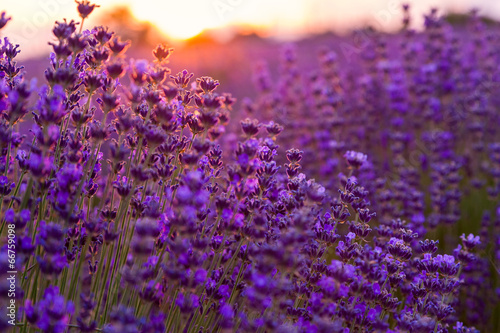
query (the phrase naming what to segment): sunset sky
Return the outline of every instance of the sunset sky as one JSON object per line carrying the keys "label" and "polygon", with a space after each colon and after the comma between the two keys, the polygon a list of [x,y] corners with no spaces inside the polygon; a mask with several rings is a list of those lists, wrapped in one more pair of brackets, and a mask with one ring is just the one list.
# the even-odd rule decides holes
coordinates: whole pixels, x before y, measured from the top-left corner
{"label": "sunset sky", "polygon": [[[481,13],[500,20],[500,0],[412,0],[408,1],[386,0],[230,0],[94,0],[100,7],[91,15],[95,19],[116,5],[128,5],[138,20],[148,21],[154,24],[169,37],[182,40],[194,36],[206,29],[210,29],[238,25],[257,29],[265,34],[285,39],[296,38],[307,33],[334,30],[342,31],[368,23],[381,30],[391,30],[401,22],[400,9],[401,3],[411,3],[416,27],[420,26],[422,13],[426,12],[433,6],[439,8],[442,13],[449,10],[463,12],[475,7],[479,9]],[[5,10],[13,19],[2,32],[21,45],[23,58],[39,55],[48,52],[47,42],[51,35],[51,27],[55,21],[65,18],[78,20],[75,2],[71,0],[23,0],[13,1],[1,0],[0,11]],[[85,27],[89,28],[93,22],[86,22]]]}

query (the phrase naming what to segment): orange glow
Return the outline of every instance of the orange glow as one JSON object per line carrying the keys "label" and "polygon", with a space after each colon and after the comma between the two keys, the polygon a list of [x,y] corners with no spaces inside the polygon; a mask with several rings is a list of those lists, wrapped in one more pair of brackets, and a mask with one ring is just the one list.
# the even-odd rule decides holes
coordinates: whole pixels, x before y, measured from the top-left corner
{"label": "orange glow", "polygon": [[[352,0],[348,1],[318,0],[140,0],[90,0],[99,6],[85,23],[84,28],[91,28],[93,24],[106,24],[106,17],[99,15],[116,6],[129,7],[136,20],[149,22],[173,39],[184,40],[194,37],[206,30],[217,29],[214,38],[221,41],[230,40],[235,31],[255,32],[262,36],[269,36],[294,40],[311,33],[319,33],[331,30],[344,31],[369,24],[378,30],[388,31],[399,29],[401,22],[400,2],[407,2],[412,4],[412,25],[416,28],[421,27],[423,22],[422,15],[432,7],[438,7],[441,14],[449,10],[462,12],[472,8],[479,8],[481,15],[485,14],[500,21],[500,1],[486,0],[479,4],[477,0],[421,0],[417,1],[389,0]],[[0,32],[20,44],[23,51],[20,57],[32,57],[47,53],[52,48],[47,45],[47,40],[54,40],[51,32],[52,24],[65,18],[80,21],[74,0],[34,0],[8,1],[2,0],[0,12],[4,10],[14,19]],[[130,22],[132,29],[135,22]]]}
{"label": "orange glow", "polygon": [[200,1],[185,0],[183,1],[177,1],[153,2],[141,1],[139,5],[137,1],[130,3],[131,10],[135,17],[141,20],[149,21],[171,37],[175,39],[185,40],[193,37],[208,29],[222,26],[224,22],[219,23],[205,10],[200,10]]}
{"label": "orange glow", "polygon": [[237,26],[251,27],[253,31],[267,31],[272,34],[271,29],[277,34],[286,34],[291,31],[293,32],[302,31],[305,25],[308,14],[305,0],[276,0],[270,3],[263,0],[169,0],[159,1],[129,0],[121,1],[113,0],[108,4],[128,5],[134,16],[141,21],[147,21],[153,24],[169,36],[175,39],[184,40],[196,36],[205,30]]}

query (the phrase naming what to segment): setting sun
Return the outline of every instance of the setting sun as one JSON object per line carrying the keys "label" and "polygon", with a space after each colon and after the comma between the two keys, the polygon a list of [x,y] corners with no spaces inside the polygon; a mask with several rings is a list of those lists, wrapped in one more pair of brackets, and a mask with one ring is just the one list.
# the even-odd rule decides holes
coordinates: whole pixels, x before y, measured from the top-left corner
{"label": "setting sun", "polygon": [[193,37],[208,29],[221,28],[232,26],[243,26],[250,27],[254,30],[272,30],[279,34],[295,33],[300,32],[305,28],[306,18],[314,15],[303,0],[278,0],[272,3],[268,3],[263,0],[248,1],[244,0],[200,0],[166,1],[165,2],[128,0],[115,3],[129,6],[130,10],[136,18],[142,21],[147,21],[153,24],[170,37],[181,40]]}
{"label": "setting sun", "polygon": [[189,0],[191,1],[157,3],[145,2],[139,3],[135,1],[130,4],[131,10],[138,19],[142,20],[146,20],[154,24],[162,31],[166,33],[171,37],[177,39],[187,39],[200,34],[203,30],[222,26],[224,22],[218,22],[214,19],[215,11],[210,12],[210,2],[198,1]]}

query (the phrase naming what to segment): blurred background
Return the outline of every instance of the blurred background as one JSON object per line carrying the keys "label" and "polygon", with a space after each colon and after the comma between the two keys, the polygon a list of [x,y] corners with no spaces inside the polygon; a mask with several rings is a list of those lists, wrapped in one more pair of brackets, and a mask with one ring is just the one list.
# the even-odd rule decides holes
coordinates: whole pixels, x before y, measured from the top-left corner
{"label": "blurred background", "polygon": [[[425,0],[413,1],[383,0],[353,0],[347,1],[327,0],[201,0],[94,0],[99,6],[84,24],[84,28],[90,28],[96,25],[107,25],[125,40],[132,40],[132,46],[128,52],[129,57],[152,59],[151,49],[161,41],[176,48],[171,63],[172,73],[187,68],[197,76],[208,75],[220,80],[222,90],[230,91],[238,98],[252,94],[248,81],[260,59],[265,59],[269,65],[271,74],[276,71],[282,43],[292,41],[298,45],[299,64],[307,69],[317,67],[309,61],[310,53],[317,53],[321,47],[327,47],[342,55],[341,60],[349,62],[349,57],[360,53],[359,45],[368,34],[352,35],[352,31],[369,27],[370,31],[394,32],[401,28],[402,13],[401,7],[404,2],[411,5],[412,21],[410,26],[418,30],[422,28],[425,14],[433,7],[458,25],[462,25],[471,9],[477,9],[487,22],[493,25],[500,19],[500,0]],[[31,76],[43,78],[43,72],[47,65],[47,58],[52,48],[46,42],[54,39],[51,30],[55,21],[65,19],[79,21],[74,0],[33,0],[11,1],[1,0],[0,11],[5,10],[13,19],[2,32],[22,48],[19,58]]]}

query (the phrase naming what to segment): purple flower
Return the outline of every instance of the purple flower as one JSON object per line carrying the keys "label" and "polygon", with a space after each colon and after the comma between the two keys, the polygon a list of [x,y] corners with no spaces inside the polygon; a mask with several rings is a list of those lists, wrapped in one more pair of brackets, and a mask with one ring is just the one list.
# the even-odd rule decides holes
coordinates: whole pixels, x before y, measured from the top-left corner
{"label": "purple flower", "polygon": [[229,304],[225,303],[220,307],[219,312],[222,318],[222,322],[221,325],[222,327],[227,329],[232,327],[235,314],[234,309]]}
{"label": "purple flower", "polygon": [[164,314],[160,312],[158,314],[154,314],[154,313],[149,316],[148,315],[147,321],[143,327],[142,326],[141,332],[146,333],[164,333],[166,328],[165,326],[166,318],[165,314]]}
{"label": "purple flower", "polygon": [[396,258],[403,260],[408,260],[410,259],[412,255],[412,251],[411,247],[407,246],[403,240],[398,238],[392,237],[388,243],[387,249],[389,253],[393,255]]}
{"label": "purple flower", "polygon": [[8,178],[2,175],[1,177],[0,175],[0,195],[5,196],[6,196],[14,189],[15,185],[15,183],[9,181]]}
{"label": "purple flower", "polygon": [[1,14],[0,19],[0,29],[4,28],[7,23],[11,20],[11,17],[7,17],[5,12],[4,10]]}
{"label": "purple flower", "polygon": [[91,4],[90,1],[86,0],[79,1],[75,0],[76,3],[78,4],[77,9],[80,16],[83,19],[87,18],[92,12],[96,7],[100,7],[99,5]]}
{"label": "purple flower", "polygon": [[440,269],[441,273],[445,275],[452,276],[456,275],[460,266],[460,263],[455,263],[455,257],[450,255],[437,255],[435,259],[440,265]]}
{"label": "purple flower", "polygon": [[194,280],[197,285],[201,285],[202,284],[206,281],[207,277],[207,271],[204,269],[199,268],[194,274]]}
{"label": "purple flower", "polygon": [[364,154],[359,152],[353,151],[347,151],[344,155],[344,157],[350,166],[354,168],[355,169],[359,169],[367,160],[367,155]]}
{"label": "purple flower", "polygon": [[175,302],[175,303],[180,309],[182,313],[191,313],[194,309],[198,308],[200,304],[199,302],[199,298],[198,296],[194,294],[190,294],[186,296],[182,293],[179,293]]}
{"label": "purple flower", "polygon": [[216,87],[220,85],[219,81],[212,78],[210,77],[204,76],[200,78],[199,78],[196,80],[203,91],[206,94],[213,92],[216,88]]}
{"label": "purple flower", "polygon": [[167,62],[168,59],[174,50],[173,48],[169,48],[165,45],[163,44],[159,44],[153,52],[153,54],[158,61],[158,62],[162,63],[163,62]]}
{"label": "purple flower", "polygon": [[139,323],[137,319],[134,314],[134,309],[130,308],[120,305],[113,310],[110,315],[110,322],[103,327],[102,331],[106,333],[134,332],[139,332]]}
{"label": "purple flower", "polygon": [[466,238],[464,233],[460,237],[462,241],[464,246],[469,250],[471,250],[481,243],[480,238],[479,236],[474,236],[473,234],[469,234]]}
{"label": "purple flower", "polygon": [[473,327],[465,327],[463,323],[458,321],[457,321],[455,325],[453,327],[456,331],[456,333],[478,333],[481,332]]}
{"label": "purple flower", "polygon": [[30,322],[35,325],[44,332],[50,332],[61,333],[66,331],[69,320],[74,311],[74,306],[72,302],[68,301],[60,294],[58,287],[51,286],[46,289],[42,297],[34,307],[28,299],[25,304],[25,311]]}
{"label": "purple flower", "polygon": [[325,295],[333,299],[337,299],[341,297],[347,297],[349,289],[346,285],[340,283],[334,279],[330,277],[324,277],[319,280],[317,284]]}
{"label": "purple flower", "polygon": [[430,253],[425,253],[423,259],[417,259],[416,264],[417,262],[417,267],[421,270],[430,273],[434,273],[438,271],[440,265],[438,260],[435,260]]}

